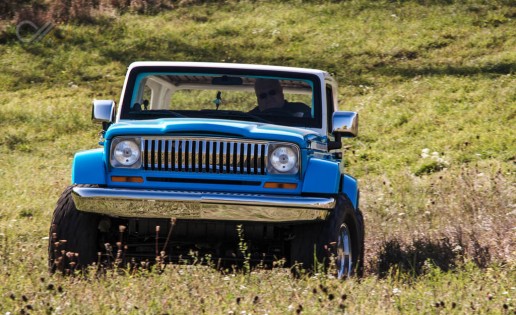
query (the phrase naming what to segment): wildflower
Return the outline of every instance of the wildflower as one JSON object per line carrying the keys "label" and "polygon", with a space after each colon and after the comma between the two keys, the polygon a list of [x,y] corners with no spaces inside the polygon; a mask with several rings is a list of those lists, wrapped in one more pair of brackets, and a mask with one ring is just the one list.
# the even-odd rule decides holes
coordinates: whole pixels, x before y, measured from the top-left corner
{"label": "wildflower", "polygon": [[392,293],[395,295],[399,295],[401,294],[401,290],[398,288],[393,288]]}
{"label": "wildflower", "polygon": [[456,245],[453,249],[452,251],[456,253],[459,252],[463,251],[462,250],[462,247],[460,245]]}

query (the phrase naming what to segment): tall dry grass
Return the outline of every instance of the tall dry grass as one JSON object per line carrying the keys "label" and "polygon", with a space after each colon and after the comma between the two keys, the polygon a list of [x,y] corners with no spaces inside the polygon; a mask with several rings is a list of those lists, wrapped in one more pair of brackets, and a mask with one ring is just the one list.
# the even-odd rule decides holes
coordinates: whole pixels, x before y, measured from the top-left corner
{"label": "tall dry grass", "polygon": [[377,181],[363,188],[363,208],[367,224],[366,247],[366,259],[369,273],[385,275],[393,269],[422,274],[425,269],[425,265],[429,262],[443,270],[450,270],[466,262],[472,262],[481,267],[486,267],[493,263],[515,262],[516,255],[516,188],[513,174],[499,170],[493,170],[465,166],[458,170],[445,170],[428,176],[418,177],[408,173],[395,178],[384,177],[381,182]]}
{"label": "tall dry grass", "polygon": [[99,18],[128,12],[140,14],[155,14],[162,10],[172,9],[176,5],[180,5],[182,1],[160,0],[53,0],[49,1],[39,0],[32,0],[18,1],[8,0],[0,5],[0,18],[7,20],[11,20],[16,24],[27,20],[37,24],[42,24],[49,21],[56,23],[64,23],[68,22],[81,23],[92,23]]}

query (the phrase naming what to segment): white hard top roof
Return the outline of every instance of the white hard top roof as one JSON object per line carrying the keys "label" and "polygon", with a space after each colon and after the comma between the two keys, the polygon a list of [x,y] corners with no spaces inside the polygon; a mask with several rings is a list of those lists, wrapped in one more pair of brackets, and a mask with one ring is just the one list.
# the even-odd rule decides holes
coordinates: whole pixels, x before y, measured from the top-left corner
{"label": "white hard top roof", "polygon": [[160,61],[138,61],[130,64],[129,69],[130,70],[137,67],[157,66],[170,67],[184,67],[207,68],[219,68],[236,69],[257,70],[278,71],[299,73],[312,74],[325,77],[332,77],[325,71],[305,68],[291,67],[278,66],[266,65],[250,64],[228,63],[200,62],[182,62]]}

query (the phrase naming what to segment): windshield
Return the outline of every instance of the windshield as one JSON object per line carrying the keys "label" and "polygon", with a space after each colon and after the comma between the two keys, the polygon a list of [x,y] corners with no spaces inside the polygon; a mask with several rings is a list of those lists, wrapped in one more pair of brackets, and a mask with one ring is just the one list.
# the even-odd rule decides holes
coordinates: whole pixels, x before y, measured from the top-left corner
{"label": "windshield", "polygon": [[290,126],[315,127],[319,124],[319,116],[314,95],[314,82],[309,78],[294,78],[273,76],[208,74],[168,72],[142,72],[135,75],[130,103],[125,104],[121,118],[133,119],[179,118],[183,117],[223,119],[238,120],[278,124]]}

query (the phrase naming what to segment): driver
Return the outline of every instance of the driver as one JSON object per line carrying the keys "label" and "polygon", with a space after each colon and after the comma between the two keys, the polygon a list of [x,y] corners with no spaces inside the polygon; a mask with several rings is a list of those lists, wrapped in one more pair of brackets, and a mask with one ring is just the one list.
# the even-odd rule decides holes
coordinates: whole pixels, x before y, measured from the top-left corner
{"label": "driver", "polygon": [[311,117],[311,108],[302,103],[291,103],[284,99],[283,89],[278,79],[257,79],[254,87],[257,99],[258,106],[249,112],[250,114],[270,113],[290,115],[296,117]]}

